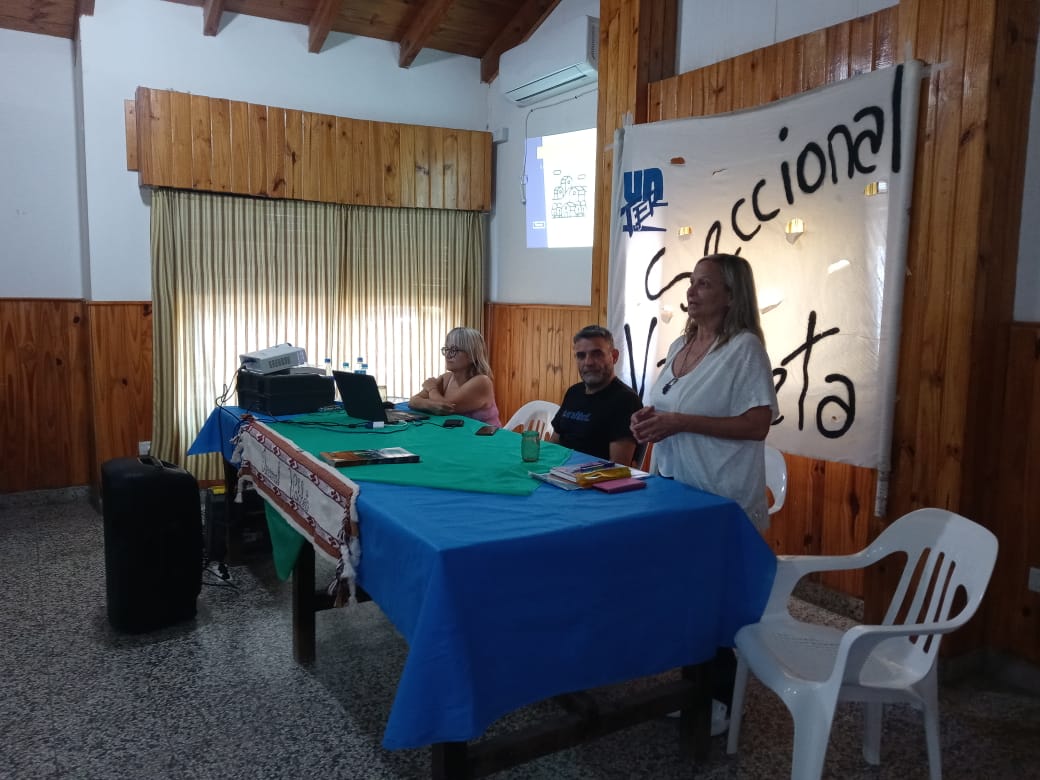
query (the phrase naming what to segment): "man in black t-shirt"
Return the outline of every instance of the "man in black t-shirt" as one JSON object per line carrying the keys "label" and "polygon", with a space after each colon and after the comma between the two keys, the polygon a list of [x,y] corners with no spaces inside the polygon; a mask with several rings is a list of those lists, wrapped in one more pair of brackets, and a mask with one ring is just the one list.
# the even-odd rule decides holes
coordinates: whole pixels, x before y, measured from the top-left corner
{"label": "man in black t-shirt", "polygon": [[636,442],[629,427],[631,415],[643,406],[639,396],[616,377],[614,367],[619,355],[610,331],[597,325],[590,325],[579,331],[573,338],[573,349],[577,367],[582,381],[569,388],[552,423],[554,430],[552,441],[578,451],[626,465],[631,464],[636,448]]}

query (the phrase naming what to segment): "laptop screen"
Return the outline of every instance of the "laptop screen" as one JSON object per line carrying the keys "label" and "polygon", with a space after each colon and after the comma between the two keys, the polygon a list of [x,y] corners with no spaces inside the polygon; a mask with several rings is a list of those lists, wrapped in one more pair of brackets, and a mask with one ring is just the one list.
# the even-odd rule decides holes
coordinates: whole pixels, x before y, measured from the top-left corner
{"label": "laptop screen", "polygon": [[371,375],[346,372],[334,371],[333,376],[346,413],[352,417],[372,421],[387,421],[382,401],[375,378]]}
{"label": "laptop screen", "polygon": [[333,376],[346,412],[349,416],[363,420],[389,422],[419,421],[428,419],[428,415],[414,412],[395,410],[389,412],[385,411],[384,400],[373,375],[334,371]]}

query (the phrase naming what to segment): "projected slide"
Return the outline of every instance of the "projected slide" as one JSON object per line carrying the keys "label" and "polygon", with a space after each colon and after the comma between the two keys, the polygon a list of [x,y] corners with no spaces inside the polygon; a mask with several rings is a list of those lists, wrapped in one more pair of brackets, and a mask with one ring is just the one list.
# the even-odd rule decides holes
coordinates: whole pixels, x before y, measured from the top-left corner
{"label": "projected slide", "polygon": [[596,164],[596,129],[590,129],[526,139],[526,244],[531,248],[591,247],[593,242],[593,202]]}

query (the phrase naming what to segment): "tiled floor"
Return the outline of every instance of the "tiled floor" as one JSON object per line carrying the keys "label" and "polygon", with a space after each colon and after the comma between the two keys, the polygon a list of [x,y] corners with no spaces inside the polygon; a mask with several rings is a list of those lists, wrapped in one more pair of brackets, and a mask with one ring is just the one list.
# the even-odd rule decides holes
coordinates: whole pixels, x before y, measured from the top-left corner
{"label": "tiled floor", "polygon": [[[280,582],[263,560],[232,569],[237,587],[203,587],[197,620],[143,636],[123,636],[111,631],[106,620],[103,524],[81,493],[71,501],[23,494],[0,499],[0,778],[212,778],[216,780],[283,778],[420,778],[428,775],[429,750],[389,752],[381,748],[381,735],[406,652],[403,641],[373,604],[318,615],[318,662],[310,669],[292,662],[288,583]],[[714,739],[712,759],[696,771],[678,756],[675,721],[661,719],[498,775],[502,778],[586,778],[781,778],[790,774],[791,719],[776,698],[752,682],[739,757],[726,757],[723,736]],[[942,693],[943,755],[946,778],[1040,778],[1040,699],[976,679],[945,686]],[[886,718],[880,769],[867,766],[859,753],[859,712],[852,706],[838,711],[824,774],[837,778],[926,778],[923,730],[918,713],[893,707]],[[520,723],[539,713],[537,706],[505,720]],[[824,614],[803,604],[806,613]]]}

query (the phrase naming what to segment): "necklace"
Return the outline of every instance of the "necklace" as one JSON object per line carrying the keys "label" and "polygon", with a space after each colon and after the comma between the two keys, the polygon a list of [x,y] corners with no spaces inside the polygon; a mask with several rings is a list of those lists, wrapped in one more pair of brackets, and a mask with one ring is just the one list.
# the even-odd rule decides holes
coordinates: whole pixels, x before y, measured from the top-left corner
{"label": "necklace", "polygon": [[677,365],[679,362],[678,358],[672,364],[673,378],[666,383],[662,388],[662,394],[667,394],[680,378],[688,374],[697,366],[716,344],[718,339],[716,338],[705,348],[698,353],[691,360],[690,356],[694,354],[690,348],[695,343],[691,341],[683,347],[681,365]]}

